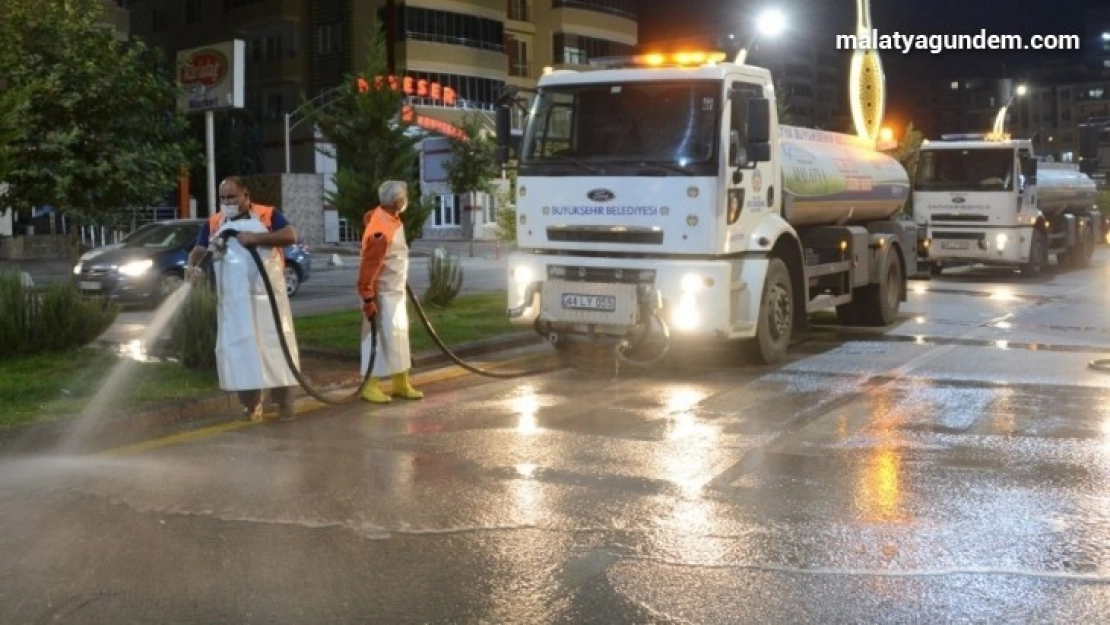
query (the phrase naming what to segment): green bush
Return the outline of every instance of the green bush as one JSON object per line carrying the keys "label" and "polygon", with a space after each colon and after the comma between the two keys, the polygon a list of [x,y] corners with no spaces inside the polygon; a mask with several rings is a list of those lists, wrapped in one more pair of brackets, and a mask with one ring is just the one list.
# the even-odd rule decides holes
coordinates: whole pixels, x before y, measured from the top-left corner
{"label": "green bush", "polygon": [[74,284],[68,282],[52,284],[40,291],[24,283],[20,272],[0,272],[0,345],[5,346],[0,352],[0,358],[7,358],[75,349],[89,344],[107,329],[115,319],[119,309],[99,297],[88,298],[81,295]]}
{"label": "green bush", "polygon": [[217,331],[217,296],[209,286],[202,282],[191,286],[174,324],[172,336],[173,347],[180,361],[185,367],[196,370],[215,370],[216,366],[215,352]]}
{"label": "green bush", "polygon": [[459,261],[446,253],[445,249],[437,248],[429,259],[428,268],[429,286],[424,297],[424,302],[431,305],[441,307],[449,305],[460,292],[463,282],[463,270]]}

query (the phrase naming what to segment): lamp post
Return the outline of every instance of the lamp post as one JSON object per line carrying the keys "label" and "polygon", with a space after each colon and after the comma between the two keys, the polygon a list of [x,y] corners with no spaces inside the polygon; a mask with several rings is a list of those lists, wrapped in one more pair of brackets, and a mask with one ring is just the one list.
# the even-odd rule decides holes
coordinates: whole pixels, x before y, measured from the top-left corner
{"label": "lamp post", "polygon": [[325,108],[335,101],[341,87],[335,87],[317,95],[293,111],[284,115],[284,137],[285,159],[285,173],[291,173],[291,146],[290,139],[291,131],[301,124],[306,118],[306,109],[313,107],[319,109]]}
{"label": "lamp post", "polygon": [[1017,96],[1024,96],[1027,91],[1026,85],[1018,85],[1011,94],[1007,101],[999,110],[994,121],[992,132],[993,136],[1001,137],[1004,132],[1005,120],[1008,108],[1013,102]]}
{"label": "lamp post", "polygon": [[738,64],[746,64],[746,59],[750,51],[753,50],[760,36],[771,37],[776,37],[785,30],[786,24],[785,17],[782,12],[776,9],[769,9],[764,11],[756,18],[755,25],[755,29],[748,41],[747,45],[740,49],[737,54],[735,61]]}

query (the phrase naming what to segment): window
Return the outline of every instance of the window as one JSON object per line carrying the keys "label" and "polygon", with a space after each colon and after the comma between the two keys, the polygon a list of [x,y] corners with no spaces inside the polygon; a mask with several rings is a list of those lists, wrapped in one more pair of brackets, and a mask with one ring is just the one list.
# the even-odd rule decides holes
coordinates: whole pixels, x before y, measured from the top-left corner
{"label": "window", "polygon": [[435,198],[434,220],[433,227],[451,227],[460,225],[461,223],[459,206],[454,195],[440,195]]}
{"label": "window", "polygon": [[509,19],[513,20],[526,22],[530,20],[529,4],[530,0],[508,0],[507,14]]}
{"label": "window", "polygon": [[635,16],[632,0],[552,0],[552,8],[572,8],[584,10],[588,10],[631,18]]}
{"label": "window", "polygon": [[592,58],[612,56],[624,56],[631,55],[633,50],[632,46],[612,41],[567,33],[556,33],[553,38],[555,63],[585,65]]}
{"label": "window", "polygon": [[342,23],[334,23],[322,25],[317,28],[317,53],[322,56],[341,52],[342,48]]}
{"label": "window", "polygon": [[168,23],[165,9],[153,9],[151,13],[151,32],[155,33],[166,32]]}
{"label": "window", "polygon": [[266,97],[264,111],[264,118],[269,121],[275,121],[281,119],[284,114],[283,96],[279,93],[270,94]]}
{"label": "window", "polygon": [[504,51],[504,24],[499,21],[451,12],[413,7],[406,7],[402,15],[400,29],[405,39],[457,45],[498,52]]}
{"label": "window", "polygon": [[508,59],[508,75],[515,77],[528,77],[530,73],[529,68],[528,51],[527,42],[510,35],[506,37],[506,52]]}
{"label": "window", "polygon": [[201,13],[201,0],[186,0],[185,5],[185,21],[187,24],[191,24],[199,22],[202,20]]}
{"label": "window", "polygon": [[281,59],[282,55],[282,40],[280,36],[276,35],[265,37],[266,61],[276,61]]}

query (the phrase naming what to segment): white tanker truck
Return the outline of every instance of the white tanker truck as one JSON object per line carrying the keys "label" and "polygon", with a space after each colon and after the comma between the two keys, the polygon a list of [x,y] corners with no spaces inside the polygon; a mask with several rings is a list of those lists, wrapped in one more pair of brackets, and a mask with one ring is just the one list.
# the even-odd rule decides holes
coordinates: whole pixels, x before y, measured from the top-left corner
{"label": "white tanker truck", "polygon": [[938,141],[926,141],[920,150],[913,195],[914,215],[923,238],[921,252],[933,275],[939,275],[946,265],[975,263],[1019,267],[1024,275],[1037,275],[1048,264],[1049,255],[1054,253],[1060,266],[1087,267],[1096,243],[1102,236],[1100,215],[1095,206],[1095,183],[1073,164],[1038,162],[1029,140],[957,135]]}
{"label": "white tanker truck", "polygon": [[672,342],[703,343],[742,340],[763,363],[780,360],[812,311],[835,309],[841,322],[874,325],[892,324],[906,295],[906,277],[916,272],[916,225],[900,216],[909,195],[909,182],[903,166],[852,136],[778,125],[772,80],[767,69],[712,60],[674,67],[655,55],[644,65],[546,73],[539,81],[521,145],[516,195],[518,252],[509,256],[509,316],[515,324],[530,325],[564,352],[582,343],[615,345],[618,359],[644,364],[657,361]]}

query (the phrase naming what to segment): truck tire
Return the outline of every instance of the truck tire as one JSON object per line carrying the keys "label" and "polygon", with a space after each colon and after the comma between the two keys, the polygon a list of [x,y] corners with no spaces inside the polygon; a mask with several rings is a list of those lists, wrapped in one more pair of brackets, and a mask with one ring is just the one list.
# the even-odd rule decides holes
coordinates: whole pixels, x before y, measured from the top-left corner
{"label": "truck tire", "polygon": [[868,325],[881,327],[893,324],[897,319],[901,300],[903,280],[903,271],[896,251],[894,247],[886,254],[883,267],[879,275],[879,282],[857,290],[860,296],[859,307],[859,312],[862,322]]}
{"label": "truck tire", "polygon": [[1031,242],[1029,259],[1026,263],[1022,264],[1020,270],[1023,275],[1027,277],[1034,277],[1040,274],[1047,264],[1048,256],[1048,247],[1047,236],[1043,230],[1038,227],[1034,227]]}
{"label": "truck tire", "polygon": [[795,302],[790,273],[782,259],[772,258],[768,267],[761,298],[755,338],[752,341],[752,352],[756,360],[764,364],[772,364],[784,358],[791,341]]}

